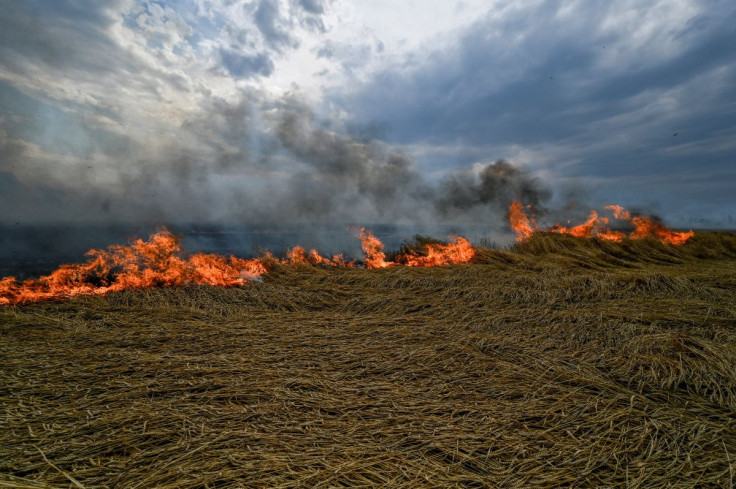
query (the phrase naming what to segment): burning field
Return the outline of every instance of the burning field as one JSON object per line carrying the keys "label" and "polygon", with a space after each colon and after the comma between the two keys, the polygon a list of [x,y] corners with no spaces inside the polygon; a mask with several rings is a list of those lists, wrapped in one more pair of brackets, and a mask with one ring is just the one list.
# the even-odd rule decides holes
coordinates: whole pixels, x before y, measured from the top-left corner
{"label": "burning field", "polygon": [[425,487],[620,487],[729,487],[736,473],[736,235],[701,232],[673,242],[656,226],[645,234],[608,235],[599,218],[582,233],[539,228],[520,206],[511,208],[511,222],[530,226],[511,250],[476,248],[459,236],[445,243],[421,241],[396,253],[386,253],[377,237],[364,229],[356,230],[366,256],[360,263],[295,247],[287,256],[244,259],[203,254],[181,255],[176,238],[165,230],[146,240],[90,253],[86,264],[64,266],[47,277],[20,282],[8,277],[2,281],[0,320],[2,430],[0,434],[0,487]]}
{"label": "burning field", "polygon": [[[82,264],[65,264],[48,275],[20,282],[11,276],[0,279],[0,306],[67,298],[79,295],[103,295],[124,290],[182,286],[195,284],[227,287],[242,286],[251,281],[259,281],[274,265],[309,266],[379,269],[397,266],[424,268],[471,262],[475,255],[475,250],[469,241],[461,236],[452,236],[449,243],[438,242],[426,237],[396,255],[393,260],[387,259],[383,243],[366,228],[354,228],[364,253],[363,262],[348,261],[341,254],[328,258],[321,256],[315,248],[309,251],[298,245],[290,249],[284,258],[280,259],[267,252],[261,258],[247,259],[213,254],[197,253],[184,256],[179,240],[176,236],[164,229],[152,235],[148,241],[137,239],[128,246],[112,245],[106,250],[93,249],[87,252],[88,260]],[[615,219],[629,222],[634,226],[630,234],[607,229],[609,218],[600,216],[593,210],[585,223],[567,228],[559,223],[545,230],[538,226],[535,218],[527,215],[521,202],[515,201],[509,205],[508,218],[510,227],[516,234],[517,242],[524,242],[536,234],[554,233],[590,239],[619,242],[625,239],[633,240],[650,239],[669,245],[682,245],[694,236],[694,231],[680,232],[670,230],[650,217],[632,215],[619,205],[607,205],[606,209],[611,210]]]}
{"label": "burning field", "polygon": [[572,0],[373,2],[349,0],[128,0],[111,2],[37,0],[5,2],[0,13],[0,386],[0,489],[109,488],[225,489],[326,487],[550,488],[554,487],[731,488],[736,484],[736,114],[736,58],[733,53],[736,2],[695,0],[593,3]]}

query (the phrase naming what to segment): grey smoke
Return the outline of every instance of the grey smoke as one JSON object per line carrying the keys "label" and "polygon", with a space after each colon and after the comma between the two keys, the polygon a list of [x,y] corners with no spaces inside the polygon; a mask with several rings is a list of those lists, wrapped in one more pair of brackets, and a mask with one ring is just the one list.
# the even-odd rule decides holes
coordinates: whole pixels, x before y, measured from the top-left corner
{"label": "grey smoke", "polygon": [[419,189],[421,180],[410,159],[399,151],[393,150],[374,140],[360,140],[316,125],[315,117],[305,105],[290,101],[283,109],[283,114],[277,128],[278,140],[304,167],[291,178],[291,195],[308,211],[315,210],[320,214],[332,214],[332,210],[347,205],[370,206],[375,213],[371,219],[395,220]]}
{"label": "grey smoke", "polygon": [[339,213],[343,219],[351,217],[349,211],[354,211],[353,220],[412,223],[469,222],[485,217],[489,224],[500,215],[504,215],[512,200],[522,200],[538,214],[544,213],[544,204],[551,196],[551,191],[529,174],[505,160],[477,165],[472,169],[455,173],[436,185],[425,180],[412,160],[406,155],[374,139],[353,137],[321,126],[309,108],[292,100],[281,106],[283,112],[277,130],[278,140],[304,167],[291,178],[289,191],[302,216],[311,219]]}
{"label": "grey smoke", "polygon": [[[62,180],[54,172],[55,167],[35,160],[34,149],[5,134],[0,134],[0,146],[6,150],[0,156],[0,227],[6,237],[0,245],[0,275],[45,273],[63,261],[79,261],[88,247],[124,242],[128,238],[143,236],[161,224],[182,232],[188,249],[245,255],[260,246],[277,252],[295,244],[318,248],[325,253],[347,252],[350,256],[360,256],[359,243],[346,228],[355,225],[370,225],[391,247],[415,233],[445,235],[442,225],[464,234],[475,225],[485,232],[503,229],[509,201],[520,198],[540,211],[551,193],[527,172],[504,160],[477,165],[434,183],[426,178],[411,157],[368,132],[352,133],[335,122],[319,119],[306,103],[293,96],[274,102],[247,92],[238,102],[212,99],[180,127],[178,137],[150,149],[133,144],[99,147],[115,156],[116,167],[103,169],[113,175],[112,184],[99,183],[94,165],[67,166]],[[28,162],[33,162],[37,171],[28,171]],[[34,262],[42,254],[43,262]]]}
{"label": "grey smoke", "polygon": [[477,207],[489,207],[497,211],[504,211],[512,201],[519,200],[530,206],[532,211],[536,214],[540,214],[544,212],[543,204],[552,197],[551,191],[527,173],[516,167],[506,160],[499,160],[482,167],[477,173],[463,172],[452,176],[442,183],[435,201],[435,206],[439,213],[446,215],[455,211],[466,212]]}
{"label": "grey smoke", "polygon": [[[159,65],[152,65],[110,34],[123,2],[96,3],[86,0],[77,3],[13,4],[1,21],[0,63],[17,77],[0,82],[0,188],[0,223],[110,223],[161,225],[193,223],[234,224],[269,223],[422,224],[478,222],[501,225],[509,199],[520,198],[540,207],[549,194],[524,171],[508,163],[488,163],[451,175],[444,183],[428,179],[408,154],[383,142],[380,133],[351,131],[342,121],[319,118],[308,103],[293,94],[276,100],[263,90],[243,88],[226,100],[215,96],[206,87],[193,82],[162,57]],[[266,76],[273,70],[274,60],[299,43],[293,26],[319,27],[330,0],[291,0],[290,8],[272,0],[258,0],[243,7],[251,9],[257,29],[245,30],[231,21],[222,26],[226,39],[214,52],[214,67],[240,77]],[[124,22],[135,23],[141,14],[150,25],[152,54],[162,42],[171,52],[189,46],[178,35],[187,22],[175,15],[166,23],[161,9],[153,5],[135,14],[129,13]],[[167,107],[168,97],[190,101],[185,118],[172,114],[139,114],[126,104],[151,102],[152,111]],[[49,91],[59,79],[89,95],[63,101]],[[128,97],[117,87],[128,87]],[[38,83],[21,84],[39,77]]]}
{"label": "grey smoke", "polygon": [[11,135],[0,132],[2,186],[0,222],[112,222],[160,224],[183,223],[330,223],[361,224],[370,223],[433,224],[480,222],[500,224],[510,201],[519,198],[540,212],[551,192],[526,172],[507,161],[479,164],[468,170],[457,172],[439,183],[427,180],[410,156],[386,144],[369,131],[355,134],[333,121],[319,119],[306,102],[293,95],[274,102],[258,92],[244,92],[236,102],[212,98],[200,106],[200,110],[181,125],[175,138],[156,137],[156,146],[150,147],[132,140],[120,141],[89,137],[95,143],[87,150],[105,156],[101,163],[75,160],[65,165],[39,158],[34,147]]}

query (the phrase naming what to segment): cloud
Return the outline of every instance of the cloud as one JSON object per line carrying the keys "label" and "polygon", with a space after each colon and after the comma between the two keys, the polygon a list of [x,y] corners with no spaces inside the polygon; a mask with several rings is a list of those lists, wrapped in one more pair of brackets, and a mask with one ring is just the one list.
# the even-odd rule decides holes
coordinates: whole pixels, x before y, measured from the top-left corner
{"label": "cloud", "polygon": [[230,75],[240,78],[247,78],[255,76],[268,76],[274,71],[274,64],[272,59],[267,53],[263,52],[253,55],[241,55],[231,50],[221,49],[219,53],[223,64]]}
{"label": "cloud", "polygon": [[260,0],[254,12],[254,17],[255,23],[261,33],[268,44],[278,51],[287,48],[293,48],[298,47],[298,42],[294,36],[290,33],[289,26],[290,23],[288,17],[282,17],[278,0]]}
{"label": "cloud", "polygon": [[[455,27],[421,48],[396,50],[419,42],[380,41],[374,32],[330,37],[328,26],[336,25],[338,3],[314,0],[197,1],[193,3],[138,0],[66,3],[39,0],[10,5],[0,20],[1,184],[13,201],[0,210],[0,220],[15,220],[22,206],[24,219],[189,222],[323,221],[328,222],[501,222],[508,200],[521,197],[542,211],[554,201],[553,187],[589,185],[588,199],[668,199],[667,194],[685,195],[689,184],[697,197],[732,206],[725,182],[736,183],[732,157],[736,129],[733,87],[736,82],[736,65],[730,56],[736,8],[721,0],[712,11],[696,1],[619,3],[614,7],[567,1],[496,5],[469,25]],[[320,83],[333,83],[317,94],[284,89],[284,76],[294,82],[322,72]]]}
{"label": "cloud", "polygon": [[[374,73],[367,82],[334,89],[332,100],[348,110],[355,124],[382,123],[389,142],[409,146],[457,147],[457,156],[446,153],[445,169],[462,163],[462,155],[473,148],[499,159],[508,156],[508,148],[521,147],[542,157],[529,163],[534,170],[545,170],[558,180],[578,178],[581,183],[594,177],[624,178],[637,189],[639,198],[612,186],[596,185],[592,197],[604,201],[621,194],[641,202],[655,196],[681,209],[687,205],[676,187],[668,185],[669,177],[720,169],[720,174],[736,184],[732,150],[727,149],[736,131],[736,62],[731,54],[736,40],[731,26],[736,22],[736,8],[730,2],[651,2],[621,2],[602,8],[597,4],[563,1],[546,1],[492,9],[488,15],[458,33],[456,41],[428,47]],[[694,158],[674,149],[682,144],[709,148]],[[642,175],[660,175],[660,184],[651,189],[636,182]],[[714,190],[722,188],[712,180]]]}
{"label": "cloud", "polygon": [[318,15],[325,13],[325,8],[323,0],[299,0],[299,3],[304,10],[312,14]]}
{"label": "cloud", "polygon": [[[591,119],[597,121],[618,114],[619,104],[644,93],[673,87],[702,74],[732,65],[734,60],[729,54],[733,38],[730,28],[736,9],[726,7],[718,14],[701,13],[692,18],[672,15],[659,20],[643,16],[637,20],[635,14],[647,12],[657,1],[623,12],[575,3],[574,18],[561,15],[568,2],[542,2],[539,6],[514,10],[500,17],[493,12],[463,32],[457,42],[447,47],[437,48],[420,56],[427,61],[406,66],[392,66],[378,73],[366,84],[345,94],[345,103],[355,108],[355,116],[369,120],[383,120],[390,124],[395,141],[418,139],[481,141],[534,141],[564,137]],[[617,16],[632,17],[633,32],[610,31],[605,26],[614,22]],[[608,55],[609,51],[630,53],[626,56]],[[639,30],[650,34],[636,36]]]}

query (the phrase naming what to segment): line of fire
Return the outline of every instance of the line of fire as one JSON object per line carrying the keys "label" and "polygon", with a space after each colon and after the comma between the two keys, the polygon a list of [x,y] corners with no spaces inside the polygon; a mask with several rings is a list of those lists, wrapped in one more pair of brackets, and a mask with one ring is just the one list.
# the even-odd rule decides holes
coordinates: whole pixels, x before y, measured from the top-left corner
{"label": "line of fire", "polygon": [[[277,257],[269,252],[258,258],[246,259],[215,254],[197,253],[185,257],[178,237],[164,229],[149,237],[148,242],[138,238],[128,246],[112,245],[106,250],[90,250],[84,263],[63,265],[48,275],[21,281],[12,276],[0,279],[0,306],[69,298],[80,295],[104,295],[121,290],[180,286],[198,284],[226,287],[243,286],[253,281],[259,281],[274,265],[380,269],[398,266],[411,267],[431,267],[469,263],[475,255],[475,247],[463,236],[452,236],[448,243],[428,243],[420,250],[411,250],[397,254],[393,260],[388,260],[382,241],[366,228],[359,228],[354,230],[361,243],[364,254],[362,261],[348,260],[341,254],[326,258],[316,250],[295,246],[283,257]],[[619,205],[608,205],[604,207],[611,217],[603,216],[593,209],[585,222],[572,226],[564,226],[559,223],[547,228],[540,227],[535,217],[529,214],[521,201],[512,201],[508,211],[508,222],[519,243],[537,234],[554,233],[585,239],[595,239],[618,242],[625,240],[653,239],[670,246],[684,245],[694,235],[694,231],[680,232],[671,230],[651,217],[635,216]],[[608,227],[613,223],[633,229],[628,233]]]}

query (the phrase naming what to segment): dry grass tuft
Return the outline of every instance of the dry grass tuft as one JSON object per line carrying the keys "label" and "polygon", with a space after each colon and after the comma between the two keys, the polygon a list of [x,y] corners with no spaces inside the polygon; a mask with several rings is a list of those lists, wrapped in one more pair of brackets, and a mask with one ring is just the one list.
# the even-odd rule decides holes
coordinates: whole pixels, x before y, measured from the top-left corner
{"label": "dry grass tuft", "polygon": [[474,264],[427,269],[347,270],[272,265],[263,282],[232,290],[205,286],[121,292],[113,295],[0,309],[0,487],[37,488],[64,487],[198,488],[348,486],[379,487],[733,487],[736,467],[736,235],[704,232],[680,248],[649,242],[587,242],[563,236],[539,236],[511,250],[479,250]]}

